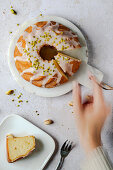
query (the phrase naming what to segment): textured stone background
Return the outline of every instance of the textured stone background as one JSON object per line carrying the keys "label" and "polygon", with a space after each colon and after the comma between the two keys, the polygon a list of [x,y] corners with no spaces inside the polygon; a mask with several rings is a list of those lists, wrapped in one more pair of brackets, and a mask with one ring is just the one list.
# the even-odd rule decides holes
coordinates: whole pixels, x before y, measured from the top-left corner
{"label": "textured stone background", "polygon": [[[76,146],[69,155],[66,160],[64,165],[63,170],[79,170],[81,164],[84,158],[84,153],[81,147],[80,148],[77,132],[75,125],[74,115],[72,113],[72,108],[68,106],[68,102],[72,100],[72,94],[71,92],[63,96],[55,98],[44,98],[36,96],[27,92],[20,88],[13,78],[10,72],[7,61],[7,53],[10,41],[12,36],[17,29],[18,29],[17,24],[21,24],[30,18],[38,16],[40,13],[50,15],[55,15],[63,17],[70,20],[77,25],[83,32],[86,37],[89,48],[89,63],[99,69],[104,73],[104,81],[109,84],[113,86],[113,2],[106,0],[53,0],[0,0],[0,121],[6,116],[10,114],[19,114],[47,132],[56,140],[58,148],[57,147],[56,152],[53,158],[49,164],[45,169],[50,170],[54,170],[59,160],[59,148],[66,139],[70,139],[70,140],[75,142]],[[113,162],[113,119],[111,115],[108,119],[105,125],[102,135],[103,144],[108,151],[111,159]],[[113,91],[105,91],[104,93],[107,100],[113,103]],[[22,98],[24,101],[21,107],[17,107],[17,96],[21,91],[23,94]],[[43,125],[43,121],[48,118],[53,119],[55,123],[50,126]],[[10,89],[16,89],[16,96],[6,96],[5,92]],[[10,14],[10,8],[11,4],[18,13],[17,16]],[[82,88],[84,94],[88,93],[88,89]],[[38,117],[35,112],[37,109],[39,113]],[[14,98],[16,102],[11,102],[12,98]],[[29,103],[24,102],[28,99]],[[13,33],[9,34],[11,30]]]}

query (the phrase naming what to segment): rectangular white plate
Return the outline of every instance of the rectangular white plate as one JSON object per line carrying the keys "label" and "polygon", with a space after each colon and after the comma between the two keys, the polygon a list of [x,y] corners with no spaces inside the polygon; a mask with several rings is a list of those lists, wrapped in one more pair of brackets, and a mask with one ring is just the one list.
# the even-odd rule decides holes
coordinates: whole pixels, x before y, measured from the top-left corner
{"label": "rectangular white plate", "polygon": [[[31,170],[42,170],[52,155],[55,149],[55,143],[53,139],[46,133],[28,121],[21,117],[17,115],[10,115],[4,119],[0,125],[0,170],[26,170],[24,169]],[[34,152],[32,154],[25,158],[13,163],[9,163],[7,162],[6,149],[6,135],[8,134],[13,134],[13,135],[18,137],[21,136],[34,135],[36,138],[36,148]]]}

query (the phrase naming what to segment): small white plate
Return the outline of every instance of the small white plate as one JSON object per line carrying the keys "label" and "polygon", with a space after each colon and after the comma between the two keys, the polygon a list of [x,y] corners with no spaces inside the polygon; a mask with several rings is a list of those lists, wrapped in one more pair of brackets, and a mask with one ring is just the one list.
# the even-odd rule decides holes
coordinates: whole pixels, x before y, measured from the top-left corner
{"label": "small white plate", "polygon": [[[17,115],[10,115],[3,120],[0,126],[0,170],[26,170],[24,169],[31,170],[42,170],[52,155],[55,149],[55,143],[53,139],[46,133],[28,121],[21,117]],[[15,136],[21,136],[34,135],[36,138],[36,148],[33,152],[32,154],[25,158],[13,163],[9,163],[7,162],[6,149],[6,135],[8,134],[12,134]]]}
{"label": "small white plate", "polygon": [[[38,21],[55,21],[64,25],[71,29],[73,31],[77,33],[81,44],[82,46],[82,48],[71,51],[68,53],[74,57],[79,58],[86,63],[87,63],[88,59],[88,53],[87,44],[84,36],[80,30],[74,24],[67,20],[63,18],[55,16],[41,16],[34,18],[28,21],[21,25],[19,29],[13,37],[9,47],[8,56],[8,61],[11,72],[14,77],[19,84],[20,85],[26,90],[37,95],[45,97],[54,97],[62,95],[66,93],[67,93],[72,90],[72,81],[76,79],[76,74],[73,75],[75,76],[70,77],[69,81],[68,82],[56,87],[52,88],[44,88],[38,87],[28,82],[21,77],[17,69],[16,68],[14,58],[14,53],[15,45],[18,39],[22,34],[26,28],[30,25],[35,23]],[[82,68],[78,69],[81,70],[81,69]],[[78,70],[77,74],[79,72]],[[84,74],[83,72],[82,74]]]}

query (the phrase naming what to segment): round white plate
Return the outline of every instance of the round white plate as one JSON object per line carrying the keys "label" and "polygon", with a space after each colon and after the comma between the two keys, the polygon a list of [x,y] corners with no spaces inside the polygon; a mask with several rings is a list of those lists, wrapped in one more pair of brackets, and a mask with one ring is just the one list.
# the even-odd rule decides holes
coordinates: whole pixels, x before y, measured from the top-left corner
{"label": "round white plate", "polygon": [[26,90],[37,95],[45,97],[54,97],[62,95],[67,93],[72,90],[72,81],[76,79],[76,73],[71,77],[70,77],[68,82],[62,85],[52,88],[44,88],[38,87],[34,85],[33,85],[29,82],[28,82],[21,77],[17,69],[16,68],[14,58],[14,53],[15,45],[17,41],[20,36],[28,26],[32,24],[37,22],[38,21],[55,21],[64,25],[71,29],[72,31],[77,33],[81,44],[82,46],[82,48],[73,50],[71,51],[65,51],[66,54],[69,54],[73,56],[74,57],[79,58],[85,62],[87,63],[88,59],[88,53],[87,44],[84,36],[80,30],[72,23],[69,21],[63,18],[55,16],[41,16],[34,18],[26,22],[22,25],[21,25],[19,29],[13,37],[9,47],[8,56],[8,61],[11,72],[15,79],[21,86],[22,87]]}

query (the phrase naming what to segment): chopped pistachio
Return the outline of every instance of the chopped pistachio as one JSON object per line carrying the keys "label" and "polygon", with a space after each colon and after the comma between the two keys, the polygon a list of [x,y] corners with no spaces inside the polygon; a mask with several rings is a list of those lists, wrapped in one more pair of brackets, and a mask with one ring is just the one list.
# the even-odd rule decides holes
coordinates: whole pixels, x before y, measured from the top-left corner
{"label": "chopped pistachio", "polygon": [[16,25],[19,26],[19,24]]}
{"label": "chopped pistachio", "polygon": [[14,99],[11,100],[14,102]]}
{"label": "chopped pistachio", "polygon": [[12,32],[8,32],[11,34],[12,34]]}
{"label": "chopped pistachio", "polygon": [[17,105],[17,107],[20,107],[20,105]]}
{"label": "chopped pistachio", "polygon": [[20,94],[17,98],[19,99],[21,96]]}
{"label": "chopped pistachio", "polygon": [[42,16],[42,14],[39,15]]}
{"label": "chopped pistachio", "polygon": [[24,101],[20,100],[17,102],[20,103]]}
{"label": "chopped pistachio", "polygon": [[37,42],[40,43],[42,41],[40,40]]}
{"label": "chopped pistachio", "polygon": [[54,41],[51,43],[54,44],[56,42]]}
{"label": "chopped pistachio", "polygon": [[62,46],[61,50],[64,50],[64,46]]}
{"label": "chopped pistachio", "polygon": [[28,100],[26,100],[26,103],[28,103]]}
{"label": "chopped pistachio", "polygon": [[48,41],[51,39],[49,38],[45,39]]}
{"label": "chopped pistachio", "polygon": [[17,12],[13,9],[10,10],[12,14],[17,15]]}
{"label": "chopped pistachio", "polygon": [[13,8],[12,4],[11,7],[12,8]]}

